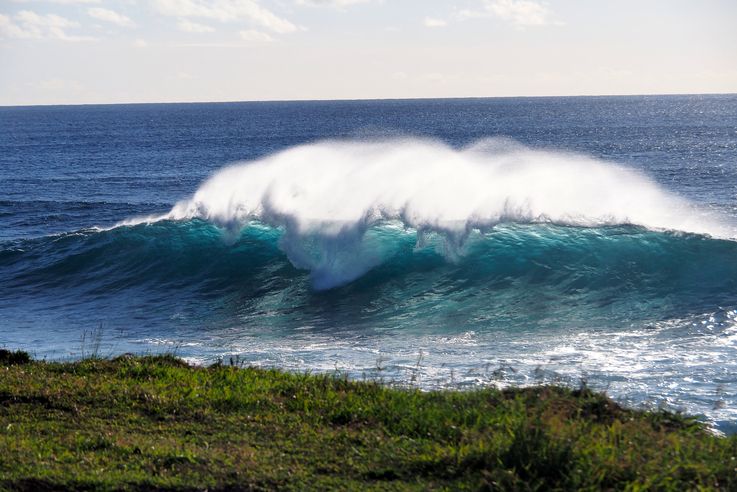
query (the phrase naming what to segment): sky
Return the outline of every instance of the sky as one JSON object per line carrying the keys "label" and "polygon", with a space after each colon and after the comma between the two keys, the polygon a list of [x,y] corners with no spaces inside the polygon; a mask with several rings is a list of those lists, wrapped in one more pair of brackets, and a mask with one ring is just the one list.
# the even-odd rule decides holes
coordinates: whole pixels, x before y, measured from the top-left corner
{"label": "sky", "polygon": [[737,93],[737,0],[170,0],[0,0],[0,105],[272,100],[532,96],[691,93]]}

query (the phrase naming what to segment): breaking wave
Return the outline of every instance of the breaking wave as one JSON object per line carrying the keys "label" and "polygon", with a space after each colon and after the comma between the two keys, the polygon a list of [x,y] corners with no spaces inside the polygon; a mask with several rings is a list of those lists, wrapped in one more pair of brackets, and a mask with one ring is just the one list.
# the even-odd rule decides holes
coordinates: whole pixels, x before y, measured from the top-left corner
{"label": "breaking wave", "polygon": [[98,295],[128,289],[154,289],[161,292],[213,297],[237,291],[241,299],[288,295],[280,306],[294,308],[316,291],[335,290],[347,296],[365,296],[361,289],[380,291],[389,305],[405,304],[411,307],[403,316],[423,316],[408,299],[425,299],[430,292],[441,310],[449,307],[447,300],[457,295],[466,300],[454,307],[470,314],[510,312],[516,307],[556,303],[575,312],[582,305],[604,309],[601,316],[612,316],[610,306],[619,306],[624,314],[636,308],[672,317],[675,311],[698,312],[733,304],[737,283],[737,247],[729,221],[704,211],[667,192],[640,173],[624,167],[579,155],[529,149],[497,138],[458,151],[433,141],[325,142],[293,148],[255,162],[236,164],[220,171],[204,183],[190,199],[177,203],[167,215],[128,220],[110,229],[95,229],[0,244],[0,268],[6,281],[0,295],[13,298],[16,289],[39,290],[60,288],[59,296]]}
{"label": "breaking wave", "polygon": [[249,222],[280,230],[280,246],[295,267],[311,271],[313,286],[318,289],[332,288],[355,280],[385,260],[388,245],[376,240],[380,230],[392,227],[415,233],[417,249],[422,247],[429,235],[440,235],[445,256],[453,261],[462,255],[467,240],[474,231],[486,233],[500,224],[543,224],[590,228],[623,225],[639,226],[654,231],[675,231],[702,234],[721,239],[734,237],[736,228],[725,220],[667,192],[638,171],[582,155],[527,148],[507,139],[486,139],[459,151],[433,140],[397,139],[381,141],[328,141],[295,147],[253,162],[235,164],[216,173],[197,190],[191,198],[177,203],[168,214],[125,220],[123,226],[161,221],[204,220],[224,229],[232,241]]}

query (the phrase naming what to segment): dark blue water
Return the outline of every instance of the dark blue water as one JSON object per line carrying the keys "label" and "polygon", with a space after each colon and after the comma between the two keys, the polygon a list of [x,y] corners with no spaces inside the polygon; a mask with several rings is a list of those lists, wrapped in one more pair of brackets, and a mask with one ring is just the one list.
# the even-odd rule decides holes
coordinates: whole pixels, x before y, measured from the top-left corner
{"label": "dark blue water", "polygon": [[[335,370],[432,387],[587,380],[628,403],[666,406],[701,414],[725,432],[737,429],[737,216],[737,95],[135,105],[0,108],[0,345],[30,350],[40,357],[68,358],[99,350],[103,353],[174,351],[197,362],[236,355],[247,362],[303,370]],[[261,161],[228,171],[217,172],[236,161]]]}

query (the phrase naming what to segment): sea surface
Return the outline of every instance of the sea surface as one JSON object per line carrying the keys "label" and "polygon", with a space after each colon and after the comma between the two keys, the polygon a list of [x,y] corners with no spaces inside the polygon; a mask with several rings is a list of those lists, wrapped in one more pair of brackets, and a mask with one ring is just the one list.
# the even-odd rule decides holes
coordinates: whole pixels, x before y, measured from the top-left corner
{"label": "sea surface", "polygon": [[300,371],[331,372],[429,389],[546,383],[587,384],[626,404],[696,413],[720,432],[737,433],[737,95],[662,96],[60,106],[0,108],[0,346],[27,350],[50,361],[94,355],[170,352],[203,365],[221,360]]}

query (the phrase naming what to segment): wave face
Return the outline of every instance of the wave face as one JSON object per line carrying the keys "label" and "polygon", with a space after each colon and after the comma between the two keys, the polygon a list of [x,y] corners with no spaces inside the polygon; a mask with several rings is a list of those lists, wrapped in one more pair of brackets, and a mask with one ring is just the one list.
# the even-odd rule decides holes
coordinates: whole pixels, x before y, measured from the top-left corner
{"label": "wave face", "polygon": [[[504,224],[486,232],[468,233],[462,246],[449,252],[447,238],[437,233],[424,233],[421,239],[394,223],[378,223],[363,232],[361,242],[348,242],[348,249],[334,250],[336,243],[321,236],[301,237],[297,256],[311,271],[294,261],[293,239],[288,231],[252,222],[237,236],[224,241],[221,229],[199,219],[124,226],[105,231],[88,231],[12,243],[0,251],[0,265],[7,280],[0,293],[13,297],[24,291],[52,290],[59,296],[90,296],[112,294],[127,289],[142,288],[203,298],[235,293],[255,306],[269,297],[274,312],[290,311],[299,325],[299,308],[346,315],[344,323],[372,323],[402,317],[420,325],[427,322],[427,311],[442,315],[429,324],[443,326],[445,314],[452,315],[458,324],[482,325],[505,320],[525,325],[550,316],[559,324],[634,320],[640,315],[649,319],[677,317],[733,303],[737,284],[737,242],[693,234],[651,231],[638,226],[606,226],[585,228],[547,224]],[[317,297],[313,287],[334,286],[357,274],[356,262],[361,270],[373,267],[359,279]],[[247,315],[263,314],[257,309]]]}

